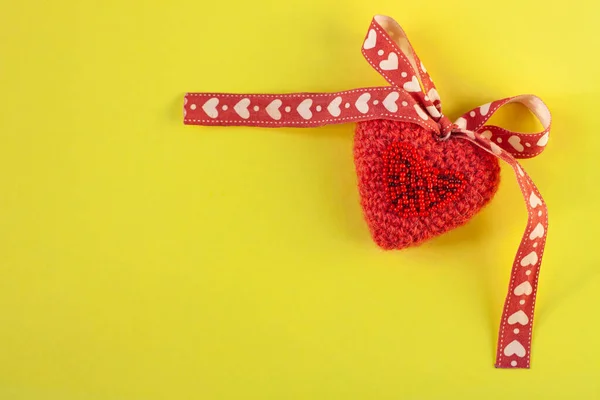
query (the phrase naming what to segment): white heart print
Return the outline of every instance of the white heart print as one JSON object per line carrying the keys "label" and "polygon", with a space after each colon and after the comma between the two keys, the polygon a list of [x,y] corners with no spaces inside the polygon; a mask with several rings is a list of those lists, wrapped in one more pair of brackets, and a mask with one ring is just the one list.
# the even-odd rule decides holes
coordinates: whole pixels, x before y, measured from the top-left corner
{"label": "white heart print", "polygon": [[538,205],[542,205],[542,202],[540,198],[533,192],[532,192],[530,196],[529,202],[531,207],[535,209]]}
{"label": "white heart print", "polygon": [[533,289],[529,281],[525,281],[519,285],[514,289],[514,293],[516,296],[527,295],[527,296],[531,294],[533,290]]}
{"label": "white heart print", "polygon": [[537,145],[540,146],[546,146],[546,145],[548,142],[549,136],[549,132],[547,132],[538,140]]}
{"label": "white heart print", "polygon": [[399,97],[399,93],[397,92],[390,92],[386,97],[383,102],[384,107],[390,112],[394,113],[398,111],[398,106],[396,103]]}
{"label": "white heart print", "polygon": [[374,48],[376,44],[376,33],[374,29],[370,29],[368,33],[368,35],[364,43],[364,49],[366,50]]}
{"label": "white heart print", "polygon": [[543,237],[544,235],[544,228],[542,224],[540,223],[539,222],[529,236],[530,240],[534,240],[534,239]]}
{"label": "white heart print", "polygon": [[249,110],[248,112],[248,107],[250,104],[250,100],[247,98],[245,98],[241,100],[234,106],[234,109],[239,116],[244,119],[248,119],[250,115]]}
{"label": "white heart print", "polygon": [[514,149],[520,152],[521,152],[524,150],[524,146],[521,144],[521,140],[519,136],[513,135],[508,140],[508,141]]}
{"label": "white heart print", "polygon": [[455,121],[455,124],[462,130],[467,130],[467,121],[465,118],[461,117]]}
{"label": "white heart print", "polygon": [[513,325],[517,323],[518,323],[524,326],[525,324],[526,326],[529,321],[529,319],[525,313],[521,309],[510,316],[507,321],[509,325]]}
{"label": "white heart print", "polygon": [[497,155],[500,155],[502,152],[501,148],[499,146],[492,142],[490,142],[490,147],[493,153]]}
{"label": "white heart print", "polygon": [[415,110],[420,117],[424,120],[428,120],[428,116],[426,112],[417,104],[415,104],[414,107]]}
{"label": "white heart print", "polygon": [[432,102],[439,101],[440,101],[440,97],[439,94],[435,88],[429,89],[428,96]]}
{"label": "white heart print", "polygon": [[471,139],[475,139],[475,136],[473,132],[467,129],[467,126],[468,122],[465,118],[461,117],[455,121],[455,123],[458,127],[460,129]]}
{"label": "white heart print", "polygon": [[504,355],[508,357],[513,356],[511,355],[516,355],[521,358],[525,356],[526,355],[526,351],[522,344],[516,340],[514,340],[506,346],[504,350]]}
{"label": "white heart print", "polygon": [[280,106],[282,105],[282,101],[279,99],[275,99],[266,107],[266,111],[269,116],[275,120],[280,120],[281,118],[281,113],[279,110]]}
{"label": "white heart print", "polygon": [[492,132],[489,130],[487,130],[483,132],[482,131],[481,135],[489,140],[491,140],[492,136]]}
{"label": "white heart print", "polygon": [[396,70],[398,67],[398,57],[396,53],[392,52],[391,52],[386,60],[382,60],[379,65],[379,67],[383,70]]}
{"label": "white heart print", "polygon": [[537,264],[538,260],[538,256],[536,252],[532,250],[532,252],[525,256],[521,261],[521,266],[525,267],[530,265],[533,266]]}
{"label": "white heart print", "polygon": [[441,114],[438,109],[434,106],[430,106],[432,105],[426,107],[427,112],[434,118],[437,118],[441,117]]}
{"label": "white heart print", "polygon": [[327,108],[328,111],[332,116],[337,117],[341,114],[340,105],[342,101],[342,97],[338,96],[337,97],[333,99]]}
{"label": "white heart print", "polygon": [[412,81],[405,82],[403,86],[404,89],[408,92],[420,92],[421,90],[420,84],[417,77],[413,76],[411,80]]}
{"label": "white heart print", "polygon": [[306,99],[301,102],[297,108],[297,110],[300,115],[303,119],[307,120],[311,119],[313,115],[311,110],[309,109],[312,105],[313,101],[312,99]]}
{"label": "white heart print", "polygon": [[219,103],[219,99],[217,98],[212,98],[207,101],[206,101],[202,107],[203,110],[207,115],[208,116],[213,119],[218,117],[218,112],[216,108]]}
{"label": "white heart print", "polygon": [[357,100],[355,104],[357,110],[363,114],[365,114],[369,111],[369,107],[368,102],[372,96],[368,93],[363,93]]}
{"label": "white heart print", "polygon": [[480,114],[484,116],[488,114],[491,104],[492,103],[488,103],[481,106],[480,107]]}

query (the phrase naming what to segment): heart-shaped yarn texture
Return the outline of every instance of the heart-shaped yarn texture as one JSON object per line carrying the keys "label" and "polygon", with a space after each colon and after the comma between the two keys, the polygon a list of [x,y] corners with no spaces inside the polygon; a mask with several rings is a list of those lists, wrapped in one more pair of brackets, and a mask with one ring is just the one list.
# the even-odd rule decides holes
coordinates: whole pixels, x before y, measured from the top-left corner
{"label": "heart-shaped yarn texture", "polygon": [[[362,208],[373,239],[383,249],[400,249],[420,244],[427,240],[440,235],[465,224],[490,201],[497,190],[500,178],[500,166],[497,158],[467,141],[456,138],[444,141],[437,140],[435,133],[416,124],[386,120],[372,120],[357,124],[354,141],[354,157]],[[414,149],[416,170],[411,168],[411,174],[418,175],[428,171],[441,171],[452,176],[452,181],[460,183],[460,189],[453,192],[448,201],[444,201],[439,206],[431,207],[429,202],[414,216],[399,210],[390,194],[390,184],[396,180],[396,176],[390,181],[389,167],[390,163],[389,155],[392,148]],[[407,156],[398,155],[400,159]]]}

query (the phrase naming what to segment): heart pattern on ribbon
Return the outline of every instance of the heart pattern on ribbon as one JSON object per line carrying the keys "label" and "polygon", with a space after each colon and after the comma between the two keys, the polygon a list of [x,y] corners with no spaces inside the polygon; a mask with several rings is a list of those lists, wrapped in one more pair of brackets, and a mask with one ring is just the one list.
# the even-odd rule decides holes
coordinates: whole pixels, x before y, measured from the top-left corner
{"label": "heart pattern on ribbon", "polygon": [[389,54],[387,59],[383,60],[379,63],[380,68],[383,70],[394,70],[398,69],[398,55],[393,52]]}
{"label": "heart pattern on ribbon", "polygon": [[[464,224],[491,200],[497,188],[499,175],[499,160],[507,163],[515,173],[528,213],[527,225],[514,259],[499,330],[495,365],[499,368],[529,368],[534,309],[539,273],[548,230],[548,212],[546,204],[536,186],[516,160],[538,156],[548,144],[551,121],[550,111],[539,97],[532,95],[521,95],[488,102],[464,113],[453,122],[443,113],[441,100],[434,83],[399,24],[390,17],[379,15],[373,18],[361,47],[362,54],[370,65],[388,82],[387,86],[362,88],[332,93],[244,94],[218,93],[187,93],[184,98],[184,123],[190,125],[222,126],[299,127],[305,128],[353,122],[357,123],[354,145],[354,154],[362,206],[367,224],[376,243],[387,249],[399,249],[417,244]],[[526,106],[544,127],[540,132],[527,134],[488,124],[489,119],[501,108],[511,102]]]}

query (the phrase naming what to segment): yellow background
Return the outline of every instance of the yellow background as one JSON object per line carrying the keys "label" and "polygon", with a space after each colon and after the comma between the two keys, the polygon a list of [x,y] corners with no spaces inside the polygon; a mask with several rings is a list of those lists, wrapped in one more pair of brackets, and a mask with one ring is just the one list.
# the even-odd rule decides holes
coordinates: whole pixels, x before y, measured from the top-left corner
{"label": "yellow background", "polygon": [[[598,196],[600,133],[598,129],[600,6],[591,1],[571,1],[559,8],[544,0],[470,1],[360,1],[306,0],[276,1],[23,1],[5,2],[0,17],[0,399],[244,399],[597,399],[600,395]],[[393,15],[404,27],[439,88],[447,114],[453,118],[481,103],[519,93],[536,93],[549,104],[555,121],[548,149],[537,159],[523,161],[550,206],[550,232],[541,275],[531,371],[493,369],[496,335],[511,264],[526,221],[525,209],[512,173],[504,167],[502,187],[492,203],[469,224],[419,248],[398,252],[381,252],[371,240],[360,210],[353,165],[351,125],[302,130],[284,129],[184,127],[181,104],[185,91],[273,92],[331,91],[385,83],[360,55],[362,41],[373,14]],[[532,116],[516,108],[502,118],[524,118],[517,126],[535,128]]]}

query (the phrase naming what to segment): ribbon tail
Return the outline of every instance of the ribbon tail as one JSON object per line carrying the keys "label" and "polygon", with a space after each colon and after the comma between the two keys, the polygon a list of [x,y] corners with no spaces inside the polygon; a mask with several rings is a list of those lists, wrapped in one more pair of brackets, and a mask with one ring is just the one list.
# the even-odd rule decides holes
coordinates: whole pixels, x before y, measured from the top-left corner
{"label": "ribbon tail", "polygon": [[[539,275],[548,231],[548,212],[546,204],[534,183],[513,157],[511,165],[514,170],[526,204],[528,213],[527,225],[513,263],[510,279],[509,288],[505,302],[499,330],[496,364],[496,368],[529,368],[530,364],[533,324]],[[521,348],[525,348],[525,355],[522,354]]]}
{"label": "ribbon tail", "polygon": [[332,93],[251,94],[201,93],[187,93],[184,98],[184,123],[188,125],[286,127],[311,127],[379,119],[384,119],[416,123],[427,129],[439,132],[438,126],[419,108],[422,114],[416,114],[417,103],[406,91],[392,87],[371,87]]}
{"label": "ribbon tail", "polygon": [[546,204],[534,183],[512,155],[495,144],[479,133],[472,133],[474,139],[464,133],[456,135],[457,138],[466,139],[506,162],[513,168],[527,207],[528,217],[527,225],[513,263],[508,292],[506,298],[500,324],[495,367],[500,368],[530,368],[531,343],[535,303],[538,284],[538,280],[548,229],[548,213]]}

